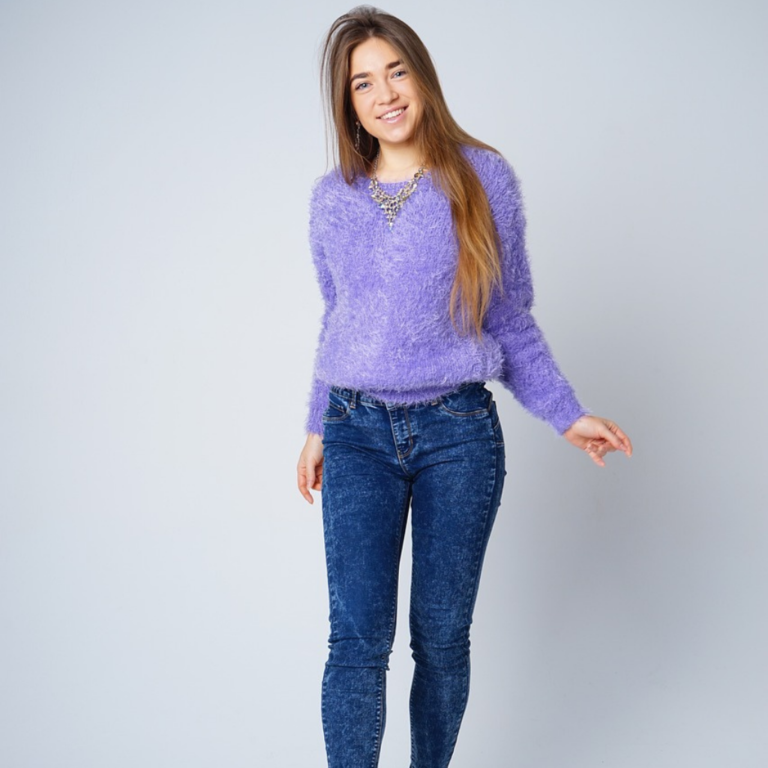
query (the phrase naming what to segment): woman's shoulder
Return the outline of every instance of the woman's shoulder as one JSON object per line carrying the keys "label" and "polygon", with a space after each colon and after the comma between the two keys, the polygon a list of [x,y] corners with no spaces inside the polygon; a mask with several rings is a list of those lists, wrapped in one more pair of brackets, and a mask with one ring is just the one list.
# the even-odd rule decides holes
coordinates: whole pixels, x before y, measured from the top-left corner
{"label": "woman's shoulder", "polygon": [[486,192],[491,207],[496,218],[503,223],[516,218],[524,208],[523,196],[518,177],[512,165],[502,153],[493,149],[468,145],[462,145],[468,159],[472,164]]}
{"label": "woman's shoulder", "polygon": [[333,228],[346,226],[345,222],[353,221],[355,212],[360,203],[359,185],[357,177],[351,185],[347,183],[339,167],[335,166],[313,180],[309,196],[310,226],[316,231],[325,230],[329,227]]}
{"label": "woman's shoulder", "polygon": [[342,179],[340,171],[337,167],[334,167],[324,173],[314,178],[312,182],[311,188],[313,196],[320,194],[326,194],[334,188]]}
{"label": "woman's shoulder", "polygon": [[348,197],[355,183],[351,185],[347,183],[339,167],[335,166],[321,175],[315,178],[312,183],[310,196],[313,204],[319,205],[328,200],[334,200],[337,202],[342,198]]}
{"label": "woman's shoulder", "polygon": [[491,181],[495,178],[514,176],[514,171],[511,164],[502,153],[494,148],[465,144],[461,144],[461,149],[465,156],[471,163],[483,182]]}

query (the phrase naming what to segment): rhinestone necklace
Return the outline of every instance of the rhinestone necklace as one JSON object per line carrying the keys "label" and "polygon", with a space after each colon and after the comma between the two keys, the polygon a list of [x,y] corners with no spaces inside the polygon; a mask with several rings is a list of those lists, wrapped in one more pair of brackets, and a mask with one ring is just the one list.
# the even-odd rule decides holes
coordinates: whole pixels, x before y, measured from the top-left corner
{"label": "rhinestone necklace", "polygon": [[401,209],[404,203],[416,188],[418,180],[424,176],[424,166],[421,166],[410,180],[394,195],[389,194],[380,187],[376,174],[379,156],[378,153],[373,164],[373,174],[370,180],[369,187],[373,199],[385,213],[387,218],[390,230],[392,229],[395,217]]}

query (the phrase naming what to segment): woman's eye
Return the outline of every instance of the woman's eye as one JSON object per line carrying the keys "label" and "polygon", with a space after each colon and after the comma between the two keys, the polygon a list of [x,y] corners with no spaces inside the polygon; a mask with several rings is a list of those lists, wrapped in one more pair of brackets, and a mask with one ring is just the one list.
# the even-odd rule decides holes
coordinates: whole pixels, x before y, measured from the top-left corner
{"label": "woman's eye", "polygon": [[[366,82],[362,82],[355,86],[355,90],[363,90],[368,88],[362,87],[370,84]],[[398,75],[403,75],[407,74],[407,70],[401,69],[392,74],[394,78]],[[395,79],[401,79],[400,77]]]}

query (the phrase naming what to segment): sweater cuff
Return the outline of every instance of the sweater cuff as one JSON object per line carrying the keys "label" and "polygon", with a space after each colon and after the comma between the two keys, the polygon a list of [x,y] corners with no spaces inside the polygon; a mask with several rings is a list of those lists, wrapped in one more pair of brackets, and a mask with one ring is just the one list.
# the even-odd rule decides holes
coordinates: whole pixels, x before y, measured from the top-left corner
{"label": "sweater cuff", "polygon": [[562,436],[572,424],[582,416],[587,415],[591,415],[591,411],[582,406],[575,398],[569,398],[560,404],[547,420],[556,433]]}

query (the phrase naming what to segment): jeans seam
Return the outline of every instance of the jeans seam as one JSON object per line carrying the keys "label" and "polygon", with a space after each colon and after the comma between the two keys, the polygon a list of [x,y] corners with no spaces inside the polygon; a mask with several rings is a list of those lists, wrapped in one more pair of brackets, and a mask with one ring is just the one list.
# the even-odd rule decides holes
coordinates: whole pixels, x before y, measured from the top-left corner
{"label": "jeans seam", "polygon": [[370,768],[376,768],[379,760],[381,747],[383,728],[383,719],[384,709],[383,702],[385,669],[379,668],[377,678],[377,700],[376,729],[374,735],[374,748]]}
{"label": "jeans seam", "polygon": [[469,617],[475,602],[479,587],[481,560],[482,555],[489,537],[488,525],[491,518],[491,508],[494,502],[494,493],[498,479],[498,463],[497,452],[494,450],[494,459],[492,472],[490,476],[487,488],[487,501],[483,513],[484,518],[483,523],[483,532],[481,537],[473,554],[473,561],[474,587],[470,594],[467,595],[467,601],[464,607],[464,613],[465,621],[469,624]]}

